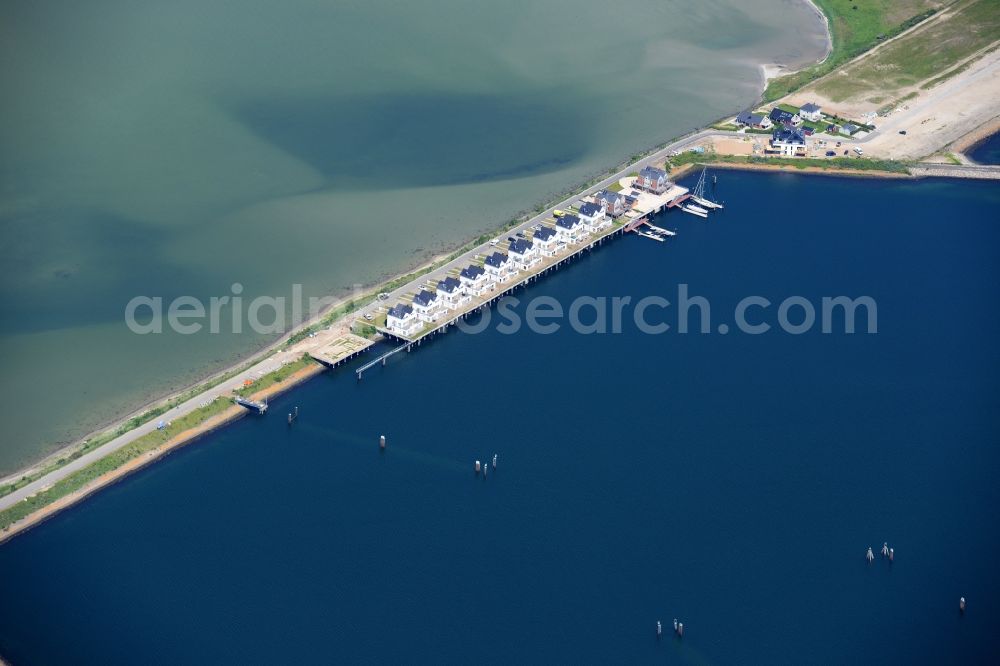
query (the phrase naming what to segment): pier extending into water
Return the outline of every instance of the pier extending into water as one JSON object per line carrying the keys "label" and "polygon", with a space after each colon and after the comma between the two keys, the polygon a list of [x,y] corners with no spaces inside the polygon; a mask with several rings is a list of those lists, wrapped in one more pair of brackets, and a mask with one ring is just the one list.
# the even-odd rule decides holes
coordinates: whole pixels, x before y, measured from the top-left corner
{"label": "pier extending into water", "polygon": [[[633,207],[611,223],[609,228],[596,232],[588,239],[572,243],[567,241],[552,255],[543,258],[537,266],[520,270],[510,282],[494,281],[493,290],[484,295],[473,297],[471,302],[458,308],[449,308],[446,304],[440,315],[415,335],[407,335],[382,325],[376,329],[386,338],[398,341],[400,346],[355,370],[359,380],[365,371],[380,363],[384,365],[386,358],[405,349],[409,351],[415,345],[419,346],[423,340],[437,334],[446,332],[448,328],[474,313],[490,306],[500,299],[538,279],[549,272],[557,270],[570,261],[594,249],[610,239],[631,232],[661,242],[677,233],[652,224],[650,220],[654,214],[676,207],[678,203],[691,198],[688,189],[668,182],[668,186],[661,192],[632,190]],[[443,274],[424,277],[423,283],[432,283],[447,276]],[[480,250],[479,257],[490,251],[491,246],[484,245]]]}
{"label": "pier extending into water", "polygon": [[255,401],[251,399],[240,396],[234,397],[234,402],[239,405],[252,411],[256,411],[261,415],[266,413],[268,406],[266,401]]}
{"label": "pier extending into water", "polygon": [[358,380],[361,380],[364,372],[378,364],[385,366],[387,359],[398,352],[405,350],[409,351],[413,343],[407,342],[383,354],[377,358],[363,365],[355,370]]}

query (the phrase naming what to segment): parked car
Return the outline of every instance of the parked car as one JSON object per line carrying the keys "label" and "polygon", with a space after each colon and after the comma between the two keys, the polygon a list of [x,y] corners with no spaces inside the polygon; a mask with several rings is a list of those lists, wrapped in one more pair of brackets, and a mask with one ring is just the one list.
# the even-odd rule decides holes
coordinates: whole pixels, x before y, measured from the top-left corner
{"label": "parked car", "polygon": [[907,131],[905,130],[900,130],[899,133],[901,135],[907,135]]}
{"label": "parked car", "polygon": [[836,156],[836,152],[831,150],[827,151],[826,151],[825,155],[828,157],[832,157]]}
{"label": "parked car", "polygon": [[841,147],[842,143],[843,142],[838,141],[836,144],[837,147]]}

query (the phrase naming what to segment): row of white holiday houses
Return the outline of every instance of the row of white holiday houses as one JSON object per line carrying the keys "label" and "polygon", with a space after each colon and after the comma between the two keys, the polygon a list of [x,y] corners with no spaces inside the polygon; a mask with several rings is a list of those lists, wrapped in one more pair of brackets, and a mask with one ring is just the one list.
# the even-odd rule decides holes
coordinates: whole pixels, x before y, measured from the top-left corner
{"label": "row of white holiday houses", "polygon": [[399,303],[388,310],[385,328],[390,332],[410,339],[421,332],[426,325],[435,323],[455,311],[463,309],[476,297],[481,297],[511,281],[521,272],[529,272],[545,259],[553,257],[567,246],[578,243],[610,226],[612,217],[619,217],[634,203],[618,193],[601,192],[596,195],[594,203],[582,203],[576,214],[564,214],[556,218],[554,226],[538,226],[529,237],[520,234],[509,239],[507,252],[495,251],[486,257],[482,265],[471,264],[459,272],[457,277],[449,275],[432,287],[428,285],[415,295],[410,303]]}

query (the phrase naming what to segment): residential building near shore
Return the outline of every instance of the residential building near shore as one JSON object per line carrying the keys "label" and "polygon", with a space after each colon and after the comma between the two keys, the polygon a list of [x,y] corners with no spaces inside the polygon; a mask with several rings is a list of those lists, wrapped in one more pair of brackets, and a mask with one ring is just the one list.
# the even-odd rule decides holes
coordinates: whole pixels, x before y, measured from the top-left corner
{"label": "residential building near shore", "polygon": [[805,155],[807,150],[807,143],[805,135],[802,131],[796,128],[788,127],[783,127],[775,130],[770,141],[771,151],[778,154],[791,157]]}
{"label": "residential building near shore", "polygon": [[[409,302],[398,303],[387,310],[383,326],[375,326],[385,335],[409,343],[452,322],[554,267],[563,261],[619,232],[636,231],[640,225],[647,224],[649,215],[680,204],[689,197],[688,190],[670,181],[666,170],[657,166],[645,166],[635,174],[620,181],[622,191],[602,190],[591,196],[585,196],[568,211],[556,210],[550,219],[518,232],[506,239],[506,252],[499,250],[477,255],[474,263],[452,269],[448,275],[435,278],[411,296]],[[651,227],[659,241],[673,233],[656,227]],[[489,244],[494,247],[500,244],[500,239],[495,239]],[[647,237],[654,234],[639,232]]]}

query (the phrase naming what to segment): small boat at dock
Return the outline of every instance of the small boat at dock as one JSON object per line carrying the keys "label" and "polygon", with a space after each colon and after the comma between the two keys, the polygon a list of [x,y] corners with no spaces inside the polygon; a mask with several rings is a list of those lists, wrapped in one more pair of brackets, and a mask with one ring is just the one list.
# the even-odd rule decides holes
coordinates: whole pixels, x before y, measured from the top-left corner
{"label": "small boat at dock", "polygon": [[702,206],[712,209],[721,209],[725,207],[723,205],[698,196],[692,195],[691,199]]}
{"label": "small boat at dock", "polygon": [[703,218],[708,218],[708,213],[705,209],[700,207],[693,204],[686,204],[681,207],[683,211]]}

